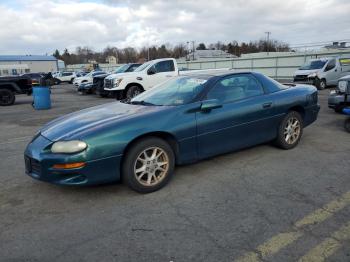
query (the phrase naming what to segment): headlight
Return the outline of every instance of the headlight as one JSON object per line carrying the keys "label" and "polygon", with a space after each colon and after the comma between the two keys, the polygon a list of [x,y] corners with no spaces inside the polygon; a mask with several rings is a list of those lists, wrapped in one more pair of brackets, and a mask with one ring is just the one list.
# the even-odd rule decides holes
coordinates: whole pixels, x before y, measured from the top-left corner
{"label": "headlight", "polygon": [[120,79],[115,79],[114,81],[114,85],[116,86],[120,86],[119,85],[123,79],[124,78],[118,78]]}
{"label": "headlight", "polygon": [[72,140],[74,141],[62,141],[56,142],[52,145],[51,150],[52,153],[67,153],[67,154],[71,153],[75,153],[80,152],[86,149],[87,148],[87,144],[85,142],[76,140]]}
{"label": "headlight", "polygon": [[338,88],[340,92],[345,93],[348,85],[348,81],[339,81],[338,84]]}
{"label": "headlight", "polygon": [[313,78],[317,76],[317,73],[315,72],[308,75],[309,78]]}

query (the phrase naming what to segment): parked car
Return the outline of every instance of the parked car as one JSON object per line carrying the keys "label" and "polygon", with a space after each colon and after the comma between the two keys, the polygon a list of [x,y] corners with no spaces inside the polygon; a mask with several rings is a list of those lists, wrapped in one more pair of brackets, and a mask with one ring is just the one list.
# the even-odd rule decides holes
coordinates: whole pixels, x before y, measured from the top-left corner
{"label": "parked car", "polygon": [[115,97],[125,98],[130,99],[144,91],[149,89],[158,84],[170,79],[171,78],[179,75],[176,60],[172,58],[167,58],[163,59],[158,59],[147,62],[137,68],[137,69],[130,73],[113,74],[105,78],[104,86],[104,90],[115,93]]}
{"label": "parked car", "polygon": [[25,94],[30,95],[32,92],[32,80],[30,77],[26,76],[2,76],[4,77],[0,77],[0,106],[6,106],[13,105],[15,102],[15,98],[16,94]]}
{"label": "parked car", "polygon": [[325,58],[313,59],[309,61],[304,65],[297,70],[294,75],[294,83],[305,83],[314,85],[321,90],[326,88],[327,86],[336,85],[339,79],[344,76],[350,75],[350,57],[331,57]]}
{"label": "parked car", "polygon": [[316,120],[319,110],[317,88],[307,85],[285,86],[259,73],[235,73],[231,72],[227,74],[182,76],[166,82],[137,96],[128,102],[114,102],[76,112],[52,121],[43,127],[34,137],[25,150],[26,173],[36,179],[60,185],[91,185],[121,180],[138,192],[147,193],[160,189],[172,178],[175,164],[184,164],[266,142],[273,141],[282,149],[292,149],[299,143],[304,129]]}
{"label": "parked car", "polygon": [[56,79],[55,84],[60,84],[61,82],[65,82],[72,83],[74,79],[76,76],[75,72],[60,72],[57,74],[55,74],[54,78]]}
{"label": "parked car", "polygon": [[130,63],[122,66],[118,68],[110,73],[103,74],[94,76],[91,84],[80,85],[78,89],[78,91],[89,94],[90,93],[95,93],[101,96],[102,97],[107,97],[109,94],[109,92],[104,90],[104,79],[108,76],[112,74],[118,74],[123,73],[132,72],[142,64],[139,63]]}
{"label": "parked car", "polygon": [[32,83],[32,85],[39,85],[40,81],[40,80],[44,75],[44,73],[28,73],[24,74],[21,76],[28,77],[31,79]]}
{"label": "parked car", "polygon": [[342,113],[344,108],[349,107],[350,107],[350,95],[347,95],[347,88],[350,87],[350,75],[346,76],[339,79],[338,84],[336,89],[331,91],[329,96],[328,99],[328,107],[334,109],[337,113]]}
{"label": "parked car", "polygon": [[73,81],[73,85],[77,88],[78,88],[80,84],[92,83],[93,79],[93,77],[99,75],[106,74],[106,72],[102,71],[93,71],[85,75],[80,77],[76,77]]}

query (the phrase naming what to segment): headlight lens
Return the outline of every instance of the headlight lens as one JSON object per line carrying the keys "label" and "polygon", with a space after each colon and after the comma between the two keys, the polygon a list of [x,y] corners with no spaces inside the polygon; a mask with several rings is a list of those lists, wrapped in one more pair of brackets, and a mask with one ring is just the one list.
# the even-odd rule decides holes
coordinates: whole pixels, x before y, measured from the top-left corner
{"label": "headlight lens", "polygon": [[118,78],[120,79],[115,79],[114,82],[115,86],[119,86],[119,85],[123,79],[124,78]]}
{"label": "headlight lens", "polygon": [[338,88],[340,92],[345,93],[348,85],[348,81],[339,81],[338,84]]}
{"label": "headlight lens", "polygon": [[312,78],[317,76],[317,73],[315,72],[310,74],[309,73],[308,77]]}
{"label": "headlight lens", "polygon": [[75,153],[80,152],[86,149],[87,148],[87,144],[85,142],[76,140],[72,140],[74,141],[62,141],[56,142],[52,145],[51,150],[52,153],[67,153],[67,154],[71,153]]}

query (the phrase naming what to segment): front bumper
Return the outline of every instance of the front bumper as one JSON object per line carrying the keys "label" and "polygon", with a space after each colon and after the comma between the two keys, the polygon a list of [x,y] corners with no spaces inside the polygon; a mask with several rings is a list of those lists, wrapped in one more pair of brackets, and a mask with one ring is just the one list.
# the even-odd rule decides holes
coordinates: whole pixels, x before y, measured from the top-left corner
{"label": "front bumper", "polygon": [[[53,142],[40,135],[28,145],[24,153],[26,174],[35,179],[54,184],[75,186],[92,185],[107,183],[117,181],[120,179],[120,168],[122,155],[113,156],[99,159],[87,160],[85,152],[70,155],[66,154],[51,154],[47,149]],[[70,163],[74,163],[76,162],[86,162],[85,166],[81,168],[68,169],[56,169],[52,168],[54,164]]]}
{"label": "front bumper", "polygon": [[302,79],[294,78],[293,81],[295,84],[303,84],[314,85],[317,83],[315,82],[316,78],[314,77],[308,77],[304,79]]}
{"label": "front bumper", "polygon": [[78,92],[85,92],[83,91],[88,92],[93,90],[97,87],[94,84],[90,83],[87,84],[83,83],[85,84],[80,84],[78,88]]}
{"label": "front bumper", "polygon": [[346,96],[346,95],[342,93],[337,92],[335,93],[331,93],[328,98],[328,107],[334,109],[338,108],[339,106],[343,106],[350,105],[350,96]]}

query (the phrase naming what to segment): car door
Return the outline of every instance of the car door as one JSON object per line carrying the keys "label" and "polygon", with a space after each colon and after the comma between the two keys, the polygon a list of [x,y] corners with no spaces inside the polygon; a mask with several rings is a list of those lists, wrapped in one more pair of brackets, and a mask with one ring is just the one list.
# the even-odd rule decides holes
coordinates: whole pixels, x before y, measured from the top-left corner
{"label": "car door", "polygon": [[275,131],[270,130],[272,125],[269,118],[273,112],[273,102],[268,94],[266,94],[262,85],[251,73],[246,74],[237,74],[225,77],[217,82],[208,92],[205,99],[210,100],[218,101],[221,107],[208,111],[196,112],[197,126],[197,132],[198,154],[201,159],[210,156],[261,143],[270,140],[275,133]]}
{"label": "car door", "polygon": [[336,59],[330,59],[327,64],[324,70],[326,74],[326,79],[327,85],[332,85],[336,84],[338,79],[341,72],[340,73],[340,68],[337,67],[337,64]]}
{"label": "car door", "polygon": [[156,85],[166,81],[167,80],[176,75],[175,69],[174,62],[173,60],[164,60],[166,61],[162,61],[158,62],[151,67],[147,72],[148,76],[147,83],[147,88],[151,88]]}

